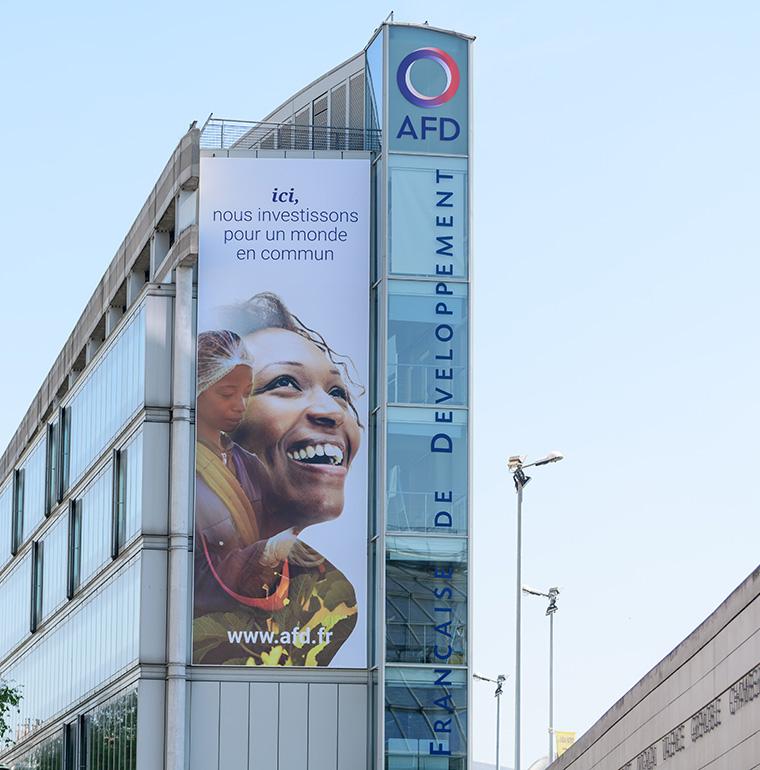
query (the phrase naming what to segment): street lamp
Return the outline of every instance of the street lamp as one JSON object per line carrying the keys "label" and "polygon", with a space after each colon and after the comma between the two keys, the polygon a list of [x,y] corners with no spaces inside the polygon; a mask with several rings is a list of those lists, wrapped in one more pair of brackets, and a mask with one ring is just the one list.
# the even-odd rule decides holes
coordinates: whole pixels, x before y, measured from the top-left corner
{"label": "street lamp", "polygon": [[522,580],[521,567],[522,509],[523,489],[530,479],[523,471],[528,468],[541,466],[557,462],[563,459],[564,455],[559,452],[552,452],[543,458],[526,464],[523,456],[511,456],[508,460],[508,469],[512,473],[517,495],[517,533],[516,602],[516,641],[515,690],[515,759],[514,770],[521,770],[520,755],[520,694],[521,672],[521,598]]}
{"label": "street lamp", "polygon": [[553,631],[553,617],[558,608],[556,600],[560,590],[556,587],[550,587],[547,592],[542,592],[526,586],[522,586],[522,591],[527,594],[547,598],[549,601],[545,614],[549,617],[550,623],[549,646],[549,754],[550,763],[554,759],[553,700],[553,640],[554,636]]}
{"label": "street lamp", "polygon": [[473,673],[473,678],[484,681],[493,683],[497,685],[494,694],[496,698],[497,707],[496,718],[496,770],[500,770],[500,755],[499,751],[500,727],[500,698],[503,692],[503,683],[507,677],[500,673],[495,680],[477,673]]}

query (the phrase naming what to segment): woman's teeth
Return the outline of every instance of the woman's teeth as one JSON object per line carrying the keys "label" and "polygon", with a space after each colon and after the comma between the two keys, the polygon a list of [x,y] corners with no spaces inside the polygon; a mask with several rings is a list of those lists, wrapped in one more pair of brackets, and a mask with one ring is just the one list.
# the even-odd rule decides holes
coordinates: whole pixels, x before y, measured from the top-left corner
{"label": "woman's teeth", "polygon": [[310,462],[316,464],[321,464],[342,465],[344,455],[343,450],[339,447],[330,443],[309,445],[298,449],[286,452],[287,456],[291,459],[304,462]]}

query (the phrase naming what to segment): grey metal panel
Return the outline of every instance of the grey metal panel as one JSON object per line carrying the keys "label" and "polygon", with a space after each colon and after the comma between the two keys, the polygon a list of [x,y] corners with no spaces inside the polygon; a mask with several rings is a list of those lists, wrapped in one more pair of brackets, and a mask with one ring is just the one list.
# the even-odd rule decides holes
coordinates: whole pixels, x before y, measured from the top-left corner
{"label": "grey metal panel", "polygon": [[308,685],[304,683],[289,683],[280,685],[279,716],[279,734],[278,738],[279,756],[279,762],[276,766],[277,770],[304,770],[307,765],[308,719]]}
{"label": "grey metal panel", "polygon": [[262,683],[250,684],[249,729],[248,733],[249,757],[249,770],[275,770],[278,766],[278,746],[279,686],[275,683]]}
{"label": "grey metal panel", "polygon": [[338,699],[338,770],[365,770],[367,766],[367,709],[368,689],[366,685],[340,685]]}
{"label": "grey metal panel", "polygon": [[308,770],[336,770],[337,766],[338,701],[338,684],[310,684],[308,702]]}
{"label": "grey metal panel", "polygon": [[168,521],[168,512],[169,490],[167,468],[170,451],[170,431],[168,423],[156,422],[144,422],[143,427],[143,454],[141,522],[141,533],[146,534],[167,534],[169,530]]}
{"label": "grey metal panel", "polygon": [[141,663],[149,663],[164,664],[166,654],[166,607],[167,585],[167,564],[166,551],[142,550],[140,562],[140,601],[139,610],[140,614],[139,659]]}
{"label": "grey metal panel", "polygon": [[248,756],[249,752],[248,741],[249,719],[249,685],[244,682],[223,682],[221,686],[219,730],[219,766],[225,770],[248,770]]}
{"label": "grey metal panel", "polygon": [[219,726],[220,704],[220,683],[208,682],[192,682],[190,696],[190,770],[219,770]]}
{"label": "grey metal panel", "polygon": [[171,378],[172,356],[166,352],[172,350],[172,336],[173,310],[171,298],[166,296],[149,296],[145,304],[145,403],[149,406],[171,406]]}
{"label": "grey metal panel", "polygon": [[137,757],[136,766],[137,770],[163,770],[164,764],[164,736],[165,728],[164,719],[165,709],[164,682],[160,680],[141,680],[138,685],[137,734]]}

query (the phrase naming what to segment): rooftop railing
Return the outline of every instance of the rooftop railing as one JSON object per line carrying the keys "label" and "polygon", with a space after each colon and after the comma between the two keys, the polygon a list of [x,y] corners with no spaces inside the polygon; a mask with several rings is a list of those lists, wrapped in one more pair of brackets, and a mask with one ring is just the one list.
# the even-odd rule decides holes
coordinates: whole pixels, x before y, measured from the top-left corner
{"label": "rooftop railing", "polygon": [[212,150],[218,149],[263,150],[344,150],[379,151],[381,140],[380,130],[309,124],[283,123],[273,123],[224,119],[210,117],[201,130],[200,145],[201,149]]}

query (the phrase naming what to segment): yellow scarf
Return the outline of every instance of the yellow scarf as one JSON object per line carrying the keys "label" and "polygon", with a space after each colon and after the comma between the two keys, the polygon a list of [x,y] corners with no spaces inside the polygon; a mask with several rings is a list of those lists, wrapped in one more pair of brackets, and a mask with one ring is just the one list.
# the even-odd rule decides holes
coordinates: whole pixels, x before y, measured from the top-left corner
{"label": "yellow scarf", "polygon": [[238,533],[246,546],[259,541],[259,534],[256,522],[256,516],[252,505],[235,475],[212,450],[200,442],[196,442],[196,471],[213,492],[217,495],[228,510]]}

